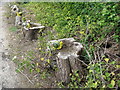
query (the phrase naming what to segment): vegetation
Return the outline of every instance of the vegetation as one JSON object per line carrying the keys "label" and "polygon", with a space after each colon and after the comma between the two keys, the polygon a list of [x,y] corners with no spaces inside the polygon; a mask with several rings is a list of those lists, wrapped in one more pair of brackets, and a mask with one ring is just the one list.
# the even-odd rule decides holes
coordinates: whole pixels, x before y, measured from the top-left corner
{"label": "vegetation", "polygon": [[[26,8],[27,10],[31,10],[33,15],[34,14],[35,14],[37,22],[41,23],[41,24],[49,27],[49,30],[46,30],[40,37],[39,35],[39,40],[38,47],[42,57],[40,61],[43,61],[45,57],[45,52],[47,40],[57,39],[73,37],[79,42],[83,44],[84,46],[84,51],[82,54],[83,61],[88,65],[86,68],[87,71],[85,77],[84,81],[83,82],[75,70],[75,73],[70,75],[71,77],[71,81],[68,85],[64,86],[61,82],[57,84],[60,87],[78,88],[80,87],[85,88],[89,87],[96,88],[104,88],[106,87],[111,88],[120,87],[120,80],[119,82],[120,74],[116,71],[118,71],[120,67],[119,63],[117,59],[110,56],[105,53],[106,52],[106,48],[108,48],[112,45],[109,42],[111,41],[118,45],[120,38],[119,36],[120,30],[119,24],[120,22],[119,14],[120,16],[120,6],[119,8],[120,3],[111,2],[105,3],[93,3],[85,2],[87,3],[81,2],[61,2],[57,3],[53,2],[49,3],[45,2],[36,3],[30,2],[31,3],[21,4],[21,6]],[[35,70],[39,73],[41,72],[38,67],[37,63],[35,67],[30,60],[30,58],[25,58],[26,60],[22,63],[26,63],[27,68],[29,68],[31,73],[32,71],[31,67],[34,67]],[[32,53],[31,55],[28,56],[34,57]],[[51,63],[49,62],[51,61],[47,60],[48,64]],[[120,57],[116,55],[113,56],[116,57]],[[54,29],[56,31],[53,33]]]}
{"label": "vegetation", "polygon": [[14,25],[12,28],[11,26],[9,30],[14,32],[18,30],[17,29]]}

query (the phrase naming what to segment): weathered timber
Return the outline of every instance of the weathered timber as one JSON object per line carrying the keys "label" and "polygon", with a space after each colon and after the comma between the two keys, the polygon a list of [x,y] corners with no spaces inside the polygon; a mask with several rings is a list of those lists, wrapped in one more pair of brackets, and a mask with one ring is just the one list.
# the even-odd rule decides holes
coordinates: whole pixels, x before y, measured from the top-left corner
{"label": "weathered timber", "polygon": [[30,23],[30,27],[28,27],[30,28],[26,27],[26,25],[23,27],[25,31],[24,30],[25,35],[25,39],[28,40],[32,40],[37,38],[37,34],[40,29],[45,28],[45,26],[41,26],[41,24],[30,22],[28,23]]}
{"label": "weathered timber", "polygon": [[22,25],[22,16],[16,16],[15,21],[15,26],[17,26]]}
{"label": "weathered timber", "polygon": [[[83,72],[82,65],[80,61],[79,56],[80,56],[83,49],[83,47],[81,43],[77,42],[76,42],[74,38],[64,38],[66,39],[52,40],[48,42],[49,47],[48,50],[52,50],[52,52],[57,51],[57,55],[55,56],[57,56],[56,61],[57,61],[57,65],[58,71],[57,69],[56,75],[58,80],[64,82],[62,83],[66,83],[65,84],[70,82],[70,73],[75,73],[75,71],[78,71],[80,77],[83,78]],[[63,43],[63,45],[61,49],[57,50],[58,49],[54,50],[52,49],[53,45],[53,43],[57,42],[55,41],[62,41]]]}
{"label": "weathered timber", "polygon": [[15,13],[20,11],[20,10],[17,5],[13,5],[12,7],[11,5],[11,12],[17,14]]}
{"label": "weathered timber", "polygon": [[55,59],[57,60],[57,66],[58,70],[57,70],[56,74],[58,81],[65,83],[69,83],[70,81],[70,72],[71,72],[69,59],[64,59],[59,58]]}
{"label": "weathered timber", "polygon": [[12,7],[11,5],[11,12],[16,15],[15,18],[15,26],[21,25],[22,23],[22,15],[18,15],[18,14],[20,11],[20,10],[17,5],[13,5]]}

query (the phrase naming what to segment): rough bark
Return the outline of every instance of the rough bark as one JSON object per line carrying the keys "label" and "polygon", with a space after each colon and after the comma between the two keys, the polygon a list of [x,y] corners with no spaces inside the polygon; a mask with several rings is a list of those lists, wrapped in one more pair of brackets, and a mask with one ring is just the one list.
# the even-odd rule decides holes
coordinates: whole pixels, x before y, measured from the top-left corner
{"label": "rough bark", "polygon": [[15,21],[15,26],[18,26],[22,24],[22,16],[16,16]]}
{"label": "rough bark", "polygon": [[79,58],[78,58],[71,56],[69,58],[70,66],[73,74],[74,73],[76,72],[74,71],[78,71],[79,76],[82,78],[83,78],[83,73],[84,75],[82,65],[80,61],[79,62]]}
{"label": "rough bark", "polygon": [[45,28],[45,26],[41,26],[41,24],[30,22],[32,23],[30,23],[32,27],[28,28],[24,27],[25,31],[25,38],[26,40],[30,40],[37,39],[37,34],[40,29]]}
{"label": "rough bark", "polygon": [[[51,47],[54,42],[58,41],[62,41],[63,43],[63,47],[59,50],[56,51],[58,52],[56,62],[57,60],[57,69],[58,67],[57,73],[56,75],[58,80],[61,81],[66,84],[70,82],[70,73],[75,73],[75,71],[78,71],[80,77],[83,78],[83,72],[82,65],[80,61],[79,57],[81,54],[83,47],[81,43],[77,42],[72,38],[64,38],[66,39],[53,40],[48,42],[49,46]],[[50,49],[48,48],[48,50],[52,50]]]}
{"label": "rough bark", "polygon": [[12,7],[11,5],[11,12],[14,13],[21,11],[20,10],[17,5],[13,5]]}
{"label": "rough bark", "polygon": [[25,35],[25,39],[28,40],[32,40],[34,36],[33,31],[34,30],[29,29],[31,30],[27,30]]}
{"label": "rough bark", "polygon": [[70,71],[70,64],[69,59],[64,60],[59,58],[57,60],[57,65],[58,69],[56,73],[56,74],[58,81],[61,81],[65,83],[69,83],[70,81],[70,77],[69,77],[71,69]]}

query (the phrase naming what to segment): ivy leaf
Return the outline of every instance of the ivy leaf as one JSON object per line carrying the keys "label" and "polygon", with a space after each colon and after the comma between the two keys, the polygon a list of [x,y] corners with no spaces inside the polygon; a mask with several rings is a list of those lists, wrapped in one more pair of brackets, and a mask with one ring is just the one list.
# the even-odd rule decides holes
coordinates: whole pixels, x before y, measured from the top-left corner
{"label": "ivy leaf", "polygon": [[113,72],[110,73],[114,76],[116,74]]}
{"label": "ivy leaf", "polygon": [[47,63],[50,64],[50,59],[47,59]]}
{"label": "ivy leaf", "polygon": [[107,77],[111,76],[110,75],[110,73],[106,72],[105,75]]}
{"label": "ivy leaf", "polygon": [[111,61],[113,62],[110,62],[110,64],[115,64],[115,61]]}
{"label": "ivy leaf", "polygon": [[33,69],[30,69],[30,73],[34,72],[33,71]]}
{"label": "ivy leaf", "polygon": [[93,70],[89,70],[90,73],[94,71]]}
{"label": "ivy leaf", "polygon": [[110,58],[106,58],[104,59],[108,64],[109,59]]}
{"label": "ivy leaf", "polygon": [[116,65],[116,68],[120,68],[120,65]]}
{"label": "ivy leaf", "polygon": [[42,61],[44,61],[44,58],[39,59]]}
{"label": "ivy leaf", "polygon": [[102,88],[105,88],[105,86],[104,84]]}
{"label": "ivy leaf", "polygon": [[111,80],[111,84],[113,88],[115,85],[115,81],[113,80]]}
{"label": "ivy leaf", "polygon": [[21,71],[18,69],[14,70],[18,73]]}
{"label": "ivy leaf", "polygon": [[40,70],[39,67],[38,69],[37,67],[36,70],[39,74]]}
{"label": "ivy leaf", "polygon": [[101,76],[105,79],[106,79],[106,76],[104,75]]}
{"label": "ivy leaf", "polygon": [[96,88],[97,88],[97,84],[98,85],[96,81],[94,84],[93,82],[93,87]]}
{"label": "ivy leaf", "polygon": [[39,66],[39,63],[36,63],[36,66]]}
{"label": "ivy leaf", "polygon": [[112,84],[110,84],[106,85],[110,88],[112,88]]}

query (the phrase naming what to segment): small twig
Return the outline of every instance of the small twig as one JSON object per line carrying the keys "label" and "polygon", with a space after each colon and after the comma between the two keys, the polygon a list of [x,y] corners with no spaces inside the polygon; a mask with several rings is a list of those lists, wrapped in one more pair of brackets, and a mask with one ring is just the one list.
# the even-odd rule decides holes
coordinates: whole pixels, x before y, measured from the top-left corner
{"label": "small twig", "polygon": [[115,72],[119,70],[120,70],[120,68],[116,69],[113,71],[111,72]]}
{"label": "small twig", "polygon": [[109,39],[108,37],[105,42],[105,46],[104,55],[106,53],[106,49],[107,43]]}
{"label": "small twig", "polygon": [[96,55],[94,50],[94,54],[95,60],[96,62]]}
{"label": "small twig", "polygon": [[88,51],[85,47],[84,45],[84,48],[86,52],[87,53],[90,60],[92,60],[92,59],[89,52]]}
{"label": "small twig", "polygon": [[[100,45],[104,44],[102,43],[106,41],[105,39],[103,40],[102,41],[99,45],[99,46],[97,45],[98,48]],[[115,35],[113,34],[112,36],[108,37],[108,40]]]}
{"label": "small twig", "polygon": [[[100,70],[102,82],[105,86],[105,81],[103,77],[103,74],[101,64],[100,65]],[[100,63],[101,61],[101,59],[98,51],[97,52],[98,57]]]}
{"label": "small twig", "polygon": [[88,29],[89,23],[87,21],[86,32],[86,36],[89,32],[89,27]]}
{"label": "small twig", "polygon": [[79,59],[76,59],[81,62],[86,66],[88,67],[88,65],[83,61]]}
{"label": "small twig", "polygon": [[32,84],[35,84],[26,76],[28,75],[25,75],[22,71],[18,69],[21,74],[26,77],[28,81]]}

